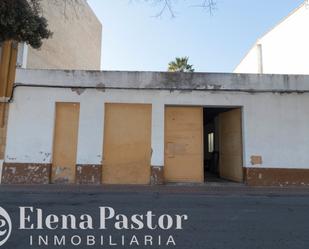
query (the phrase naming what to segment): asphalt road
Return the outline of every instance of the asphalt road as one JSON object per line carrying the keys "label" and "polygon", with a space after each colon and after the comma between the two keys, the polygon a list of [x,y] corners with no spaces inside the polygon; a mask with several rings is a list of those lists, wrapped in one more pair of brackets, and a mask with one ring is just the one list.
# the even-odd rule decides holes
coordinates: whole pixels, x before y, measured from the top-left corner
{"label": "asphalt road", "polygon": [[[35,187],[4,186],[0,188],[0,206],[6,210],[12,221],[12,232],[7,242],[1,248],[17,249],[38,248],[144,248],[219,249],[253,249],[257,248],[268,249],[276,248],[281,249],[288,249],[309,248],[309,189],[304,188],[300,189],[255,188],[241,187],[166,186],[160,187],[81,187],[63,187],[59,186]],[[61,215],[74,214],[77,218],[77,224],[81,214],[89,214],[93,220],[93,229],[72,229],[62,230],[58,228],[54,230],[46,228],[46,218],[48,214],[55,214],[61,221]],[[102,219],[99,207],[112,207],[115,211],[115,216],[120,213],[127,216],[129,227],[132,214],[144,215],[144,229],[140,230],[125,229],[119,230],[114,228],[115,218],[106,219],[106,230],[99,229]],[[43,215],[43,229],[35,230],[20,230],[21,222],[20,206],[25,207],[32,207],[42,209]],[[188,216],[188,220],[183,221],[183,230],[176,230],[174,226],[168,230],[158,229],[152,230],[148,228],[145,219],[148,210],[152,212],[152,226],[156,225],[160,216],[166,214],[170,215],[175,225],[176,219],[174,219],[176,214]],[[38,217],[37,212],[32,212],[25,208],[24,223],[27,228],[39,226],[37,221]],[[56,246],[54,235],[58,236],[58,242],[65,234],[65,246]],[[96,244],[87,246],[87,236],[92,236]],[[64,226],[60,222],[56,223],[54,218],[50,218],[52,225]],[[171,235],[176,246],[169,240],[169,246],[165,245]],[[42,237],[48,241],[48,245],[44,245]],[[74,246],[71,240],[74,234],[73,243],[81,244]],[[168,226],[167,219],[162,224]],[[41,236],[41,246],[39,246],[39,236]],[[152,246],[150,246],[150,235],[152,239]],[[134,241],[130,247],[132,237]],[[27,215],[31,217],[27,221]],[[0,221],[0,233],[2,227]],[[4,238],[0,236],[0,242]]]}

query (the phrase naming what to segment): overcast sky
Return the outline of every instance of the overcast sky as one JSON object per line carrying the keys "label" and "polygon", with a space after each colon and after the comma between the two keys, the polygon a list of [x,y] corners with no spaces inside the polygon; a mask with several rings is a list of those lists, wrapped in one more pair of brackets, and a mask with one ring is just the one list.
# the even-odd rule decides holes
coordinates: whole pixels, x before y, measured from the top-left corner
{"label": "overcast sky", "polygon": [[189,56],[191,62],[197,71],[206,72],[232,72],[237,65],[256,40],[302,3],[304,0],[217,0],[217,10],[211,15],[202,9],[193,6],[201,0],[177,0],[178,4],[174,6],[176,17],[171,19],[169,12],[159,18],[153,17],[160,11],[160,6],[147,4],[142,0],[88,0],[103,25],[102,64],[102,70],[166,71],[169,62],[178,56]]}

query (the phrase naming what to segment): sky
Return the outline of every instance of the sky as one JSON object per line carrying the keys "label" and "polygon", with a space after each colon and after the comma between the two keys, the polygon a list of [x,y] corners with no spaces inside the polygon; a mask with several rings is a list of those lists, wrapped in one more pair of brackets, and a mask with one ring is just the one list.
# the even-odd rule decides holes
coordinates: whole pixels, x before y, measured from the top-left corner
{"label": "sky", "polygon": [[232,72],[258,38],[273,27],[305,0],[217,0],[216,9],[212,14],[195,6],[203,0],[174,0],[173,9],[176,17],[172,18],[169,12],[165,12],[162,16],[156,17],[162,6],[153,4],[151,0],[87,0],[103,25],[102,44],[102,70],[148,71],[166,71],[168,63],[176,57],[188,56],[190,64],[193,64],[196,72]]}

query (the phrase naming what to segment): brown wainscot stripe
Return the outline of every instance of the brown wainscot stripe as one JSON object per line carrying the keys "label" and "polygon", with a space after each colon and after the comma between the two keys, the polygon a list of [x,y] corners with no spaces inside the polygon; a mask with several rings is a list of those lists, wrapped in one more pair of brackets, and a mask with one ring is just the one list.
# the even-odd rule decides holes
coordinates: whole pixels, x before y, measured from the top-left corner
{"label": "brown wainscot stripe", "polygon": [[250,186],[302,186],[309,185],[309,169],[302,169],[280,168],[246,168],[245,173],[246,171],[246,183]]}
{"label": "brown wainscot stripe", "polygon": [[151,184],[154,185],[160,185],[164,184],[164,167],[156,166],[152,166],[151,169]]}
{"label": "brown wainscot stripe", "polygon": [[51,164],[47,164],[17,163],[8,163],[4,162],[3,166],[2,177],[2,184],[50,184]]}
{"label": "brown wainscot stripe", "polygon": [[76,178],[76,182],[77,184],[90,185],[97,185],[101,184],[102,174],[102,165],[77,165]]}

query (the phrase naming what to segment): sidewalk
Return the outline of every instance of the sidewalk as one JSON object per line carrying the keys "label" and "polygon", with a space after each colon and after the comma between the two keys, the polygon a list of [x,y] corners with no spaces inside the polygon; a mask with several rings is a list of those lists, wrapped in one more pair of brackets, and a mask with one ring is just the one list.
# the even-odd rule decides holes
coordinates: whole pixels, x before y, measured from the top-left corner
{"label": "sidewalk", "polygon": [[195,195],[216,196],[267,196],[271,197],[282,196],[309,196],[309,187],[251,187],[243,184],[231,183],[207,183],[203,184],[172,184],[151,186],[149,185],[94,185],[0,185],[0,194],[8,192],[29,193],[63,193],[67,192],[72,193],[98,194],[119,193],[147,193],[170,194]]}

